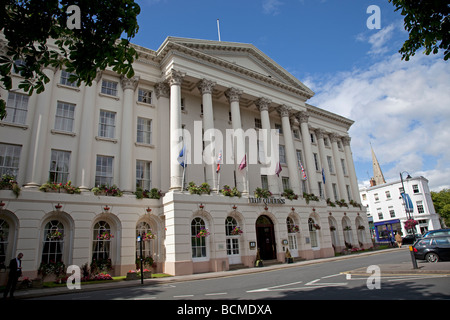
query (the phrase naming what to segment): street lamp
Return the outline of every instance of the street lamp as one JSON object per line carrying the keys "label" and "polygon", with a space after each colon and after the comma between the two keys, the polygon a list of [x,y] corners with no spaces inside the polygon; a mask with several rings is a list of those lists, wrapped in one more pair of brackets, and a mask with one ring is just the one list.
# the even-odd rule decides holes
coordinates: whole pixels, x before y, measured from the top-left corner
{"label": "street lamp", "polygon": [[143,284],[144,279],[143,264],[143,260],[142,255],[143,257],[142,239],[141,234],[138,234],[137,241],[139,243],[140,251],[140,261],[141,279],[141,284]]}
{"label": "street lamp", "polygon": [[[406,215],[408,219],[412,219],[412,206],[409,210],[409,208],[407,204],[407,198],[408,196],[404,187],[403,178],[403,173],[407,173],[407,175],[406,179],[411,179],[411,177],[409,173],[405,171],[400,173],[401,182],[402,184],[402,188],[403,192],[401,194],[404,204]],[[411,259],[413,266],[414,269],[418,269],[417,262],[415,258],[413,250],[411,245],[409,248],[410,249],[410,253]],[[414,225],[412,229],[414,240],[415,238],[415,226]]]}

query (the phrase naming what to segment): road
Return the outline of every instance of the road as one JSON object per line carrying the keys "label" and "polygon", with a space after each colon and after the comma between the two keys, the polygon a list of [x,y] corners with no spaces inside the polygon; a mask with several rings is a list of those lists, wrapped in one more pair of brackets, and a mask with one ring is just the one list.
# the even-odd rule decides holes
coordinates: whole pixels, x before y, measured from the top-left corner
{"label": "road", "polygon": [[376,299],[389,300],[421,300],[450,299],[450,275],[383,275],[378,279],[376,272],[371,278],[367,276],[349,275],[342,273],[351,270],[384,264],[396,264],[403,263],[411,265],[410,255],[407,250],[402,249],[394,251],[365,256],[357,256],[347,259],[330,262],[322,262],[318,260],[316,264],[242,275],[200,280],[120,288],[79,293],[74,293],[38,298],[48,300],[178,300],[229,300],[313,300],[372,300]]}

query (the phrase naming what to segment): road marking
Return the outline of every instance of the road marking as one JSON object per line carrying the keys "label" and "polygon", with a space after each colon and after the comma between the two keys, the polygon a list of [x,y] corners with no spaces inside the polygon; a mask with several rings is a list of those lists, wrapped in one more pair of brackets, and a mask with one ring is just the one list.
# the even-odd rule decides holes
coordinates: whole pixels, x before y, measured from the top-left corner
{"label": "road marking", "polygon": [[205,296],[214,296],[223,295],[227,295],[227,293],[223,292],[225,293],[213,293],[205,294]]}
{"label": "road marking", "polygon": [[177,296],[172,296],[175,298],[181,298],[188,297],[192,297],[195,295],[179,295]]}
{"label": "road marking", "polygon": [[[295,282],[282,285],[269,287],[265,288],[258,289],[247,291],[245,292],[249,293],[256,292],[273,291],[279,291],[281,290],[277,288],[279,288],[284,287],[296,284],[302,283],[302,281],[298,281],[300,282]],[[283,290],[285,289],[280,289]]]}

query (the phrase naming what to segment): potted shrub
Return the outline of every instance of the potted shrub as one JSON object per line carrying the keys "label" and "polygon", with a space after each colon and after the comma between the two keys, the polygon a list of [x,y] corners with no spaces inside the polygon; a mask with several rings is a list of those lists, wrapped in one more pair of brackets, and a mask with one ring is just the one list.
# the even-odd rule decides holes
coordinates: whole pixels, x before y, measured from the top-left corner
{"label": "potted shrub", "polygon": [[292,189],[285,189],[283,193],[280,195],[282,196],[292,201],[292,200],[296,200],[298,199],[298,195],[296,195]]}

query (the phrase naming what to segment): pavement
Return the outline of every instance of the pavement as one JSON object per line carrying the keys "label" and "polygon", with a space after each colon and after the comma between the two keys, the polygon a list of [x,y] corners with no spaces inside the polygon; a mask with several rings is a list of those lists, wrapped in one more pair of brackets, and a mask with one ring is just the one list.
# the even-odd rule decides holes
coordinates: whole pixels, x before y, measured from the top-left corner
{"label": "pavement", "polygon": [[[104,290],[146,285],[155,285],[169,283],[210,279],[222,277],[226,277],[256,273],[310,265],[359,257],[366,255],[372,255],[384,253],[397,250],[406,250],[403,248],[395,248],[378,251],[372,251],[335,257],[325,258],[295,262],[291,264],[276,264],[259,268],[246,268],[235,270],[178,276],[159,278],[145,279],[142,285],[140,280],[127,280],[115,282],[91,284],[82,284],[80,289],[69,290],[66,286],[51,288],[35,288],[15,290],[15,299],[25,299],[72,293],[86,292],[98,290]],[[377,265],[380,269],[381,275],[413,275],[417,274],[426,275],[432,275],[441,274],[450,276],[450,262],[429,263],[421,261],[417,261],[418,268],[414,269],[412,263],[390,264],[383,264]],[[360,268],[343,272],[341,273],[345,274],[369,276],[372,274],[367,272],[367,268]]]}

